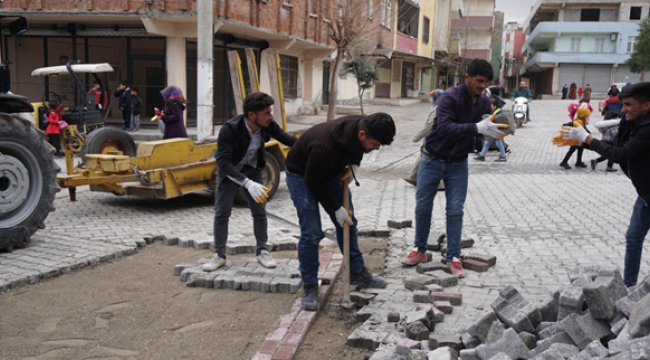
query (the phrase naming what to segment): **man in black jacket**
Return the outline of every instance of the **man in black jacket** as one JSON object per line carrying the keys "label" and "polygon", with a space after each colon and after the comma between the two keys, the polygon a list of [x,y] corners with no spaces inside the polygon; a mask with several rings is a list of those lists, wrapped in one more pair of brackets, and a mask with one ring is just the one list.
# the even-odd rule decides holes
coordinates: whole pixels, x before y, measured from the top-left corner
{"label": "man in black jacket", "polygon": [[124,124],[124,130],[128,130],[130,128],[131,118],[131,109],[132,97],[130,89],[126,81],[122,81],[114,93],[114,96],[119,99],[118,103],[119,107],[123,114]]}
{"label": "man in black jacket", "polygon": [[265,205],[268,189],[263,186],[263,170],[265,166],[265,144],[271,137],[288,146],[292,146],[296,142],[296,138],[284,132],[273,119],[271,106],[275,103],[273,98],[265,93],[258,92],[247,95],[243,105],[244,115],[236,116],[225,123],[219,133],[218,139],[217,166],[217,181],[215,195],[215,211],[214,228],[215,254],[211,260],[203,266],[203,271],[213,271],[226,264],[225,248],[228,235],[228,224],[235,195],[238,188],[243,187],[247,190],[246,195],[253,220],[254,232],[257,244],[256,249],[257,260],[263,266],[269,268],[276,268],[276,263],[270,255],[266,245],[268,239],[267,228],[267,216]]}
{"label": "man in black jacket", "polygon": [[319,204],[323,206],[335,226],[338,245],[343,253],[343,225],[349,223],[350,247],[350,284],[383,289],[386,285],[384,280],[374,276],[366,269],[363,257],[357,241],[357,222],[354,216],[354,208],[349,194],[349,214],[343,206],[343,181],[350,181],[363,157],[364,153],[368,153],[392,142],[395,134],[395,127],[392,117],[385,113],[376,113],[366,116],[348,116],[314,126],[303,134],[292,148],[286,159],[287,184],[298,215],[301,232],[298,248],[301,275],[304,286],[302,301],[302,308],[309,311],[318,310],[318,294],[319,242],[324,236],[321,226]]}
{"label": "man in black jacket", "polygon": [[589,145],[590,149],[596,151],[604,157],[620,164],[621,168],[630,179],[637,192],[638,197],[634,206],[629,226],[626,235],[626,247],[624,277],[624,282],[628,287],[636,285],[639,271],[644,240],[650,228],[650,81],[627,86],[621,91],[619,98],[623,104],[622,111],[624,115],[620,122],[617,143],[611,145],[599,140],[595,139],[581,127],[571,129],[564,132],[569,139],[576,139]]}

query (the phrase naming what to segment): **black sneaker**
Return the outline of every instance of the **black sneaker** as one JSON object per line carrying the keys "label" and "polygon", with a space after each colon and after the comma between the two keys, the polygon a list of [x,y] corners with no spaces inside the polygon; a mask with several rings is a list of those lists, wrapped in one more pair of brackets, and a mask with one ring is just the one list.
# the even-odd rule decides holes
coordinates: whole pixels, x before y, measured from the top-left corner
{"label": "black sneaker", "polygon": [[485,161],[485,157],[481,155],[478,155],[474,157],[474,160],[479,161]]}
{"label": "black sneaker", "polygon": [[507,161],[506,157],[499,157],[499,158],[494,161],[496,162],[505,162]]}
{"label": "black sneaker", "polygon": [[561,167],[567,170],[571,169],[571,167],[566,163],[561,163],[560,166]]}
{"label": "black sneaker", "polygon": [[372,275],[367,269],[364,267],[350,273],[350,285],[357,285],[370,288],[385,288],[387,284],[384,280],[378,277]]}
{"label": "black sneaker", "polygon": [[575,164],[575,167],[578,168],[587,168],[587,165],[583,162],[579,162]]}
{"label": "black sneaker", "polygon": [[302,304],[301,306],[303,310],[310,311],[316,311],[318,308],[318,285],[309,285],[305,284],[303,288]]}
{"label": "black sneaker", "polygon": [[595,170],[598,163],[597,160],[593,159],[590,162],[591,168],[593,172]]}
{"label": "black sneaker", "polygon": [[607,167],[606,170],[608,172],[614,172],[618,171],[618,170],[612,167]]}

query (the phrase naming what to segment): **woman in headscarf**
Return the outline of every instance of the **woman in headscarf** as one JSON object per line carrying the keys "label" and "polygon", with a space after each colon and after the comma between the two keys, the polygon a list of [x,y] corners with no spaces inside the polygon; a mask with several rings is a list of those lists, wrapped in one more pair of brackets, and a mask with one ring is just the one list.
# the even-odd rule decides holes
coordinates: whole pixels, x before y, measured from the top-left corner
{"label": "woman in headscarf", "polygon": [[572,84],[570,86],[569,98],[572,99],[576,99],[576,95],[577,87],[575,83],[573,81]]}
{"label": "woman in headscarf", "polygon": [[167,87],[161,91],[161,93],[165,102],[163,111],[156,110],[156,115],[158,115],[165,125],[163,139],[176,138],[186,138],[188,137],[185,126],[183,112],[185,109],[185,101],[181,89],[173,85]]}

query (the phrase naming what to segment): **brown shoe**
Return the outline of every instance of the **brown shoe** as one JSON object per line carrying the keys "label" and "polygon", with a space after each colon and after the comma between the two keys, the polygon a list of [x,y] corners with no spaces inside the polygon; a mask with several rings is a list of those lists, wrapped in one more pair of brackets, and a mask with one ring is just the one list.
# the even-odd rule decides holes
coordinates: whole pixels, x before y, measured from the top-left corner
{"label": "brown shoe", "polygon": [[423,262],[427,262],[429,260],[428,259],[427,255],[416,250],[412,250],[410,254],[405,257],[401,259],[401,263],[405,265],[413,266]]}
{"label": "brown shoe", "polygon": [[452,261],[448,263],[448,267],[452,275],[456,275],[460,278],[464,278],[467,274],[465,270],[463,269],[462,264],[458,259],[459,258],[453,258],[453,260]]}
{"label": "brown shoe", "polygon": [[403,180],[410,184],[414,186],[417,186],[417,182],[414,180],[409,179],[411,178],[403,178]]}

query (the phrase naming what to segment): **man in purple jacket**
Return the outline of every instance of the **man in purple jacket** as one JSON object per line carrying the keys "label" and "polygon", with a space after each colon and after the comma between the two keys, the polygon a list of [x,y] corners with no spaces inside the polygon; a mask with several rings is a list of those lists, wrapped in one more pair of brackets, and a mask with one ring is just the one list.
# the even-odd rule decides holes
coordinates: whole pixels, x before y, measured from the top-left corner
{"label": "man in purple jacket", "polygon": [[417,182],[415,217],[415,247],[412,252],[401,260],[401,264],[412,265],[427,261],[426,250],[430,231],[433,203],[440,181],[444,180],[446,201],[447,243],[446,259],[451,273],[462,277],[466,276],[460,261],[460,240],[462,228],[464,209],[468,186],[468,154],[473,151],[475,137],[478,133],[497,138],[504,134],[498,129],[504,125],[492,123],[489,117],[481,121],[482,115],[490,113],[490,98],[482,95],[493,76],[493,72],[490,63],[481,59],[475,59],[468,65],[465,83],[448,90],[440,96],[434,124],[425,141]]}

